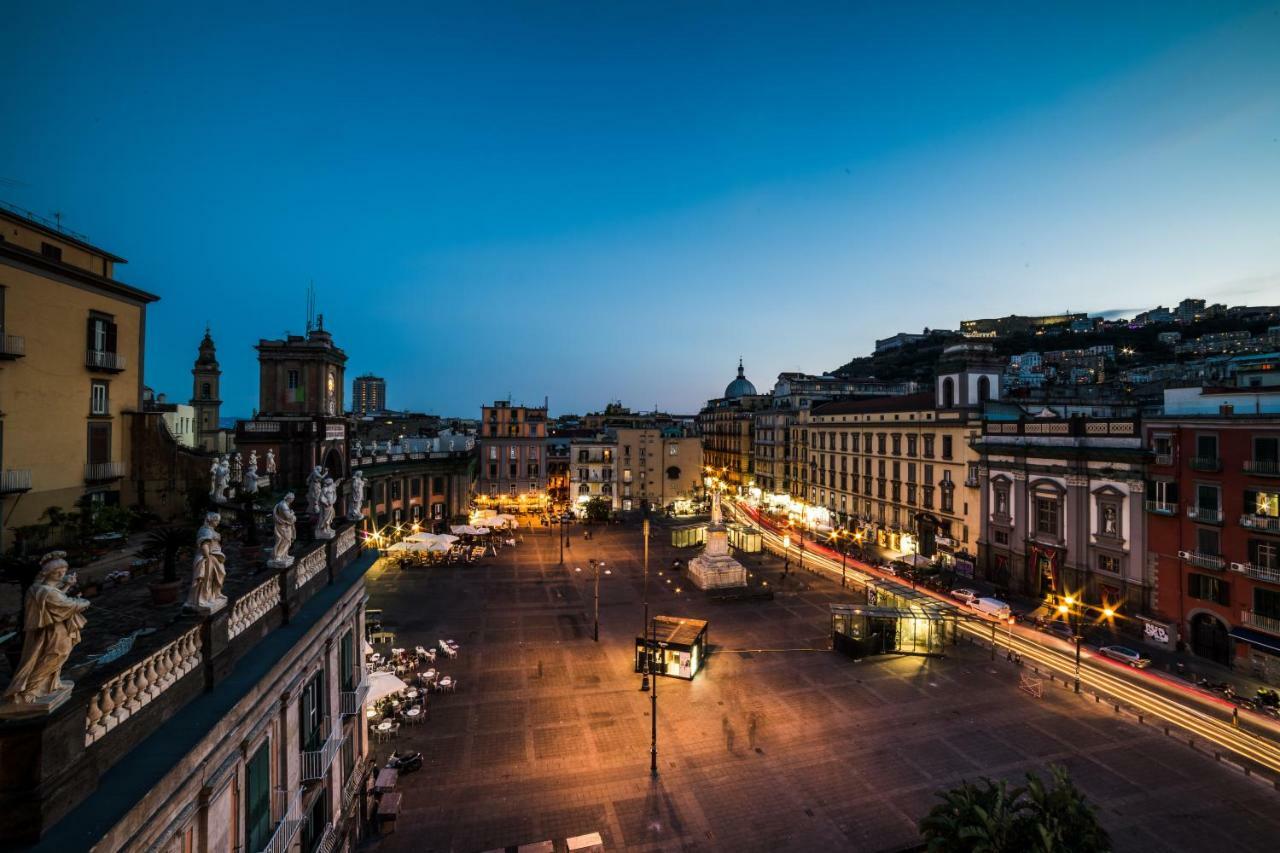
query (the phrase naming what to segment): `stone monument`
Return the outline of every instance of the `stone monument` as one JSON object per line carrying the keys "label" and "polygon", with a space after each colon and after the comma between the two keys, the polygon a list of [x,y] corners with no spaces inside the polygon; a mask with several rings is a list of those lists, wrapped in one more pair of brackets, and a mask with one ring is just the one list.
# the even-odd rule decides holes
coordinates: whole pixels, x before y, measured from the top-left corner
{"label": "stone monument", "polygon": [[333,539],[336,534],[332,526],[335,516],[335,506],[337,502],[337,489],[339,482],[325,476],[320,492],[318,512],[315,523],[314,534],[314,539]]}
{"label": "stone monument", "polygon": [[221,519],[219,513],[208,513],[196,536],[196,551],[193,561],[193,574],[190,592],[185,607],[189,610],[206,615],[217,611],[226,605],[227,598],[221,593],[226,574],[225,557],[220,544],[220,536],[216,528]]}
{"label": "stone monument", "polygon": [[79,641],[85,620],[83,613],[90,605],[85,599],[68,595],[66,591],[75,581],[75,574],[69,574],[64,551],[55,551],[45,555],[32,585],[27,592],[24,605],[24,637],[21,658],[0,704],[0,717],[48,713],[71,695],[73,682],[60,680],[61,671],[74,647]]}
{"label": "stone monument", "polygon": [[295,496],[289,491],[274,508],[272,513],[275,537],[272,552],[272,556],[268,561],[268,566],[274,568],[286,568],[293,564],[294,559],[289,553],[296,536],[296,515],[290,507]]}
{"label": "stone monument", "polygon": [[364,494],[366,486],[362,471],[357,470],[353,474],[350,486],[347,520],[359,522],[364,516],[363,510]]}
{"label": "stone monument", "polygon": [[719,488],[712,491],[712,504],[711,521],[706,530],[706,543],[702,552],[688,562],[688,572],[691,582],[700,589],[709,589],[743,587],[747,585],[747,570],[729,553],[728,532],[722,516]]}

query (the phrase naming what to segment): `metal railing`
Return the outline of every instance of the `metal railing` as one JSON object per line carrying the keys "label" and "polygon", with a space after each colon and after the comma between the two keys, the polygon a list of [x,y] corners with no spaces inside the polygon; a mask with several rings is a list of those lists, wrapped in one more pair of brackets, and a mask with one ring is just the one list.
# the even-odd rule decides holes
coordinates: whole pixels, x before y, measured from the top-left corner
{"label": "metal railing", "polygon": [[124,356],[116,352],[112,352],[90,349],[86,351],[85,362],[86,366],[90,368],[117,371],[123,371],[126,366],[126,360]]}
{"label": "metal railing", "polygon": [[340,696],[340,715],[347,716],[362,714],[369,689],[368,679],[362,667],[361,680],[352,691],[341,691]]}
{"label": "metal railing", "polygon": [[13,358],[25,356],[25,339],[23,336],[0,333],[0,356]]}
{"label": "metal railing", "polygon": [[340,837],[336,826],[332,823],[326,825],[321,838],[316,848],[317,853],[331,853],[338,845]]}
{"label": "metal railing", "polygon": [[87,236],[63,227],[60,219],[50,219],[6,201],[0,200],[0,207],[63,235],[85,243],[91,242]]}
{"label": "metal railing", "polygon": [[1260,566],[1253,563],[1231,563],[1231,570],[1245,575],[1253,579],[1276,584],[1280,584],[1280,569],[1272,567]]}
{"label": "metal railing", "polygon": [[1225,561],[1223,557],[1196,551],[1184,552],[1183,559],[1195,566],[1202,568],[1221,571],[1225,566]]}
{"label": "metal railing", "polygon": [[1259,614],[1253,611],[1247,610],[1241,610],[1241,621],[1247,626],[1260,629],[1270,633],[1280,635],[1280,618]]}
{"label": "metal railing", "polygon": [[0,494],[9,494],[28,491],[31,489],[31,471],[27,469],[7,469],[0,472]]}
{"label": "metal railing", "polygon": [[124,463],[120,461],[92,463],[85,464],[84,479],[88,482],[96,482],[107,481],[121,478],[124,474]]}
{"label": "metal railing", "polygon": [[1263,531],[1280,533],[1280,518],[1268,516],[1261,516],[1253,514],[1245,514],[1240,517],[1239,522],[1241,526],[1249,529]]}
{"label": "metal railing", "polygon": [[273,790],[273,813],[279,814],[280,818],[267,843],[263,847],[261,853],[286,853],[290,848],[294,838],[306,821],[302,813],[301,803],[302,791],[297,792],[289,799],[287,790],[280,788]]}
{"label": "metal railing", "polygon": [[1144,505],[1147,512],[1164,515],[1176,515],[1178,512],[1178,505],[1176,502],[1154,501],[1145,501]]}
{"label": "metal railing", "polygon": [[1205,523],[1222,523],[1223,514],[1221,510],[1217,508],[1213,508],[1194,506],[1187,506],[1187,513],[1188,518]]}
{"label": "metal railing", "polygon": [[316,781],[322,779],[340,750],[343,738],[339,717],[326,717],[325,722],[329,727],[324,742],[316,750],[306,750],[302,751],[301,772],[301,780],[305,782]]}
{"label": "metal railing", "polygon": [[1280,475],[1280,460],[1270,459],[1248,459],[1243,461],[1243,469],[1246,473],[1250,473],[1264,475]]}
{"label": "metal railing", "polygon": [[1172,454],[1161,454],[1157,453],[1155,457],[1155,464],[1162,466],[1169,466],[1173,464],[1173,459]]}
{"label": "metal railing", "polygon": [[1215,456],[1195,456],[1190,459],[1190,467],[1196,470],[1212,472],[1220,470],[1221,465],[1221,461],[1219,457]]}

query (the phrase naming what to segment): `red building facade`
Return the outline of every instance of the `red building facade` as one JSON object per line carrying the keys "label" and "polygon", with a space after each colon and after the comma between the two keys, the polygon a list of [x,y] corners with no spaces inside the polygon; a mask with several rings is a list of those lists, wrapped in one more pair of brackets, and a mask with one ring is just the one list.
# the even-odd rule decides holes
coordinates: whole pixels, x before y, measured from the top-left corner
{"label": "red building facade", "polygon": [[1199,394],[1200,406],[1188,406],[1186,414],[1176,414],[1180,408],[1167,406],[1165,416],[1144,422],[1145,445],[1153,451],[1145,491],[1149,555],[1156,581],[1153,613],[1177,626],[1179,642],[1189,651],[1275,683],[1280,681],[1280,418],[1261,405],[1249,406],[1245,415],[1236,394],[1225,392],[1213,412],[1214,394],[1210,390]]}

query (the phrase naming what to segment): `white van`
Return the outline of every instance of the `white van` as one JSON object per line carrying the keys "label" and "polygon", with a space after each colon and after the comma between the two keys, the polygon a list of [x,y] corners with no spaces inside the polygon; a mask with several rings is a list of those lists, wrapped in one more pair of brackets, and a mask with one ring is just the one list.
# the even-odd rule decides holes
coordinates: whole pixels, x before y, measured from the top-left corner
{"label": "white van", "polygon": [[1008,620],[1012,615],[1011,609],[1008,604],[996,598],[984,597],[980,597],[972,602],[972,606],[978,611],[995,617],[1001,620]]}

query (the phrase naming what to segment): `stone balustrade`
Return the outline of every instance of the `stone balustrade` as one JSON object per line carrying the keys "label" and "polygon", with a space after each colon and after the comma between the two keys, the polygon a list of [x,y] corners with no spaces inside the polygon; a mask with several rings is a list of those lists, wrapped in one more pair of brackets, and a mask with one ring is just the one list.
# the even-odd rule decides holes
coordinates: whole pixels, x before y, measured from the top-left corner
{"label": "stone balustrade", "polygon": [[315,550],[300,559],[297,565],[295,584],[295,589],[301,589],[313,578],[327,567],[327,557],[326,550],[322,547]]}
{"label": "stone balustrade", "polygon": [[273,577],[239,598],[232,607],[228,620],[228,638],[232,639],[244,632],[268,612],[279,605],[281,601],[280,584],[278,578]]}
{"label": "stone balustrade", "polygon": [[185,675],[202,663],[201,625],[196,625],[181,636],[104,683],[90,699],[86,719],[85,746],[92,744],[148,704]]}
{"label": "stone balustrade", "polygon": [[339,534],[335,542],[334,554],[339,557],[344,555],[356,545],[356,528],[352,525]]}

